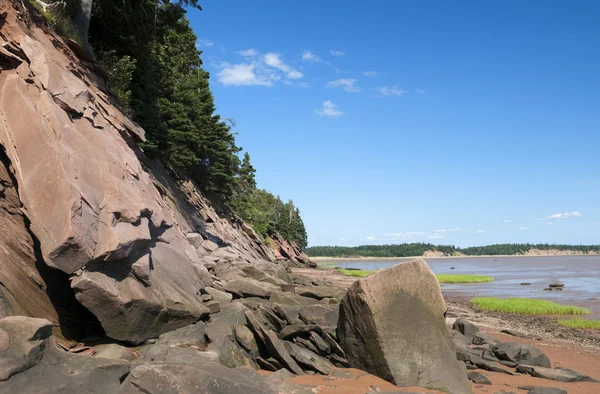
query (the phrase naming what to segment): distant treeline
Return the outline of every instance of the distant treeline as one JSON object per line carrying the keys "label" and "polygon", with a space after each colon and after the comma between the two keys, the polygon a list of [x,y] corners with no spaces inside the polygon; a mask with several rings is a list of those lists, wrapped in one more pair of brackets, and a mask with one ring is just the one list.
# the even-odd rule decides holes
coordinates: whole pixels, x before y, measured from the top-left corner
{"label": "distant treeline", "polygon": [[452,245],[435,245],[428,243],[406,243],[404,244],[376,245],[363,245],[354,247],[334,246],[314,246],[306,248],[306,253],[310,256],[314,257],[318,256],[323,257],[399,257],[420,256],[424,255],[426,251],[435,252],[440,252],[447,256],[456,255],[460,254],[473,256],[482,255],[522,255],[526,253],[531,249],[545,250],[574,251],[578,251],[583,253],[600,252],[600,245],[570,245],[548,244],[496,244],[492,245],[463,248],[456,247]]}

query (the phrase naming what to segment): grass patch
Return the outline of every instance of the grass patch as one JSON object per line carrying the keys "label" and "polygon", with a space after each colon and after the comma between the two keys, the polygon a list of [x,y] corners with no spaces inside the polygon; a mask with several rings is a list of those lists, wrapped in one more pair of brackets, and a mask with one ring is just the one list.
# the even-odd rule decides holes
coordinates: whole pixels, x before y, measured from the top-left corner
{"label": "grass patch", "polygon": [[559,325],[571,328],[584,329],[591,329],[600,330],[600,320],[586,320],[578,318],[573,318],[568,320],[558,320]]}
{"label": "grass patch", "polygon": [[338,272],[348,276],[361,277],[365,277],[370,275],[376,271],[374,270],[354,270],[342,269],[338,269]]}
{"label": "grass patch", "polygon": [[572,306],[568,306],[557,304],[551,301],[534,299],[518,298],[512,298],[504,299],[488,297],[472,298],[471,303],[484,310],[497,311],[511,313],[530,315],[582,315],[591,313],[588,309]]}
{"label": "grass patch", "polygon": [[439,282],[442,283],[460,284],[461,283],[479,283],[492,282],[493,278],[489,276],[472,275],[454,274],[437,274],[436,276]]}

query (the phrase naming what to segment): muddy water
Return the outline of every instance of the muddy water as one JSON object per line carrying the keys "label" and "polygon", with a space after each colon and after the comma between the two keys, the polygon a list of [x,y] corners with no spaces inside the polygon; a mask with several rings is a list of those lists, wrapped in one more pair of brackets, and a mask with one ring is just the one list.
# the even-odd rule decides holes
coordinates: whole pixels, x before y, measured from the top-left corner
{"label": "muddy water", "polygon": [[[585,318],[600,319],[600,256],[546,256],[524,257],[517,256],[511,257],[433,258],[425,259],[436,274],[465,274],[486,275],[494,278],[494,282],[479,284],[442,284],[443,293],[472,296],[515,297],[546,299],[559,303],[585,307],[594,311]],[[398,261],[335,261],[336,265],[342,267],[351,267],[365,269],[374,269],[387,268],[405,260],[400,258]],[[542,290],[555,280],[565,284],[564,290],[560,292],[551,292]],[[523,285],[519,283],[532,283],[529,285]]]}

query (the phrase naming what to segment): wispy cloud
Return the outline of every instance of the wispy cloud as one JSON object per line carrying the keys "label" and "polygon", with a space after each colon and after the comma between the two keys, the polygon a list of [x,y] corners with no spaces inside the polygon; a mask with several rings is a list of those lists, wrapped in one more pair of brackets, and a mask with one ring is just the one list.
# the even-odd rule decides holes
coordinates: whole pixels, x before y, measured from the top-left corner
{"label": "wispy cloud", "polygon": [[214,42],[210,40],[206,39],[198,39],[196,42],[197,49],[198,48],[206,48],[214,46]]}
{"label": "wispy cloud", "polygon": [[502,222],[507,223],[511,223],[514,221],[510,220],[505,220]]}
{"label": "wispy cloud", "polygon": [[329,117],[333,118],[341,116],[343,113],[337,109],[337,105],[335,104],[330,100],[327,100],[322,103],[322,107],[321,108],[314,111],[317,115],[322,116]]}
{"label": "wispy cloud", "polygon": [[567,219],[573,217],[579,217],[583,216],[581,212],[576,211],[572,211],[574,212],[558,213],[554,214],[541,218],[536,219],[534,220],[540,221],[544,221],[558,219]]}
{"label": "wispy cloud", "polygon": [[382,96],[400,96],[406,93],[407,93],[407,91],[398,87],[399,86],[383,86],[385,87],[380,87],[376,88],[377,93]]}
{"label": "wispy cloud", "polygon": [[302,59],[303,61],[314,62],[322,62],[322,60],[321,58],[310,51],[306,50],[307,51],[304,51],[302,55]]}
{"label": "wispy cloud", "polygon": [[449,230],[452,232],[462,232],[464,229],[461,227],[456,227],[452,229]]}
{"label": "wispy cloud", "polygon": [[383,235],[385,236],[395,238],[410,238],[414,237],[423,236],[427,234],[424,232],[415,231],[411,231],[409,232],[404,232],[388,233]]}
{"label": "wispy cloud", "polygon": [[427,93],[428,91],[424,89],[420,89],[419,88],[415,89],[415,92],[421,94]]}
{"label": "wispy cloud", "polygon": [[334,50],[330,50],[330,53],[334,56],[343,56],[346,54],[342,51]]}
{"label": "wispy cloud", "polygon": [[519,230],[524,231],[530,230],[530,228],[526,226],[521,226],[519,229]]}
{"label": "wispy cloud", "polygon": [[354,79],[340,79],[326,83],[328,87],[339,87],[343,88],[346,92],[360,92],[359,88],[355,86],[356,80]]}
{"label": "wispy cloud", "polygon": [[444,233],[448,230],[444,229],[439,229],[435,230],[435,233]]}
{"label": "wispy cloud", "polygon": [[429,235],[425,238],[432,239],[443,239],[444,237],[443,235],[439,234],[435,234],[433,235]]}
{"label": "wispy cloud", "polygon": [[488,232],[485,230],[483,230],[479,229],[481,230],[477,230],[473,233],[479,234]]}
{"label": "wispy cloud", "polygon": [[262,59],[265,64],[286,73],[287,77],[291,79],[299,79],[303,77],[302,73],[292,68],[288,65],[281,59],[281,55],[276,53],[271,52],[264,55]]}
{"label": "wispy cloud", "polygon": [[364,74],[362,75],[369,77],[375,77],[379,75],[380,75],[380,73],[375,71],[365,71],[361,73]]}
{"label": "wispy cloud", "polygon": [[246,57],[250,57],[257,56],[259,52],[255,49],[254,48],[251,48],[244,50],[236,52],[240,55]]}
{"label": "wispy cloud", "polygon": [[368,236],[364,239],[369,240],[375,240],[378,239],[374,236]]}

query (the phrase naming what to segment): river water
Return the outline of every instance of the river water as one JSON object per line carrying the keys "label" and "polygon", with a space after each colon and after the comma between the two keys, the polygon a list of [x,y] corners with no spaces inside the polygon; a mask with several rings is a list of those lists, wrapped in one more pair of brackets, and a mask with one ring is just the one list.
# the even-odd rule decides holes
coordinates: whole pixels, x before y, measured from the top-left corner
{"label": "river water", "polygon": [[[585,318],[600,319],[600,269],[600,256],[513,256],[507,257],[432,258],[425,259],[435,274],[465,274],[486,275],[494,278],[494,282],[478,284],[442,284],[442,291],[448,295],[473,296],[516,297],[546,299],[559,303],[580,306],[591,309],[592,313]],[[386,268],[407,260],[399,260],[335,261],[336,266],[365,269],[366,270]],[[562,292],[543,291],[549,284],[557,281],[565,284]],[[520,285],[520,283],[532,283],[529,285]]]}

